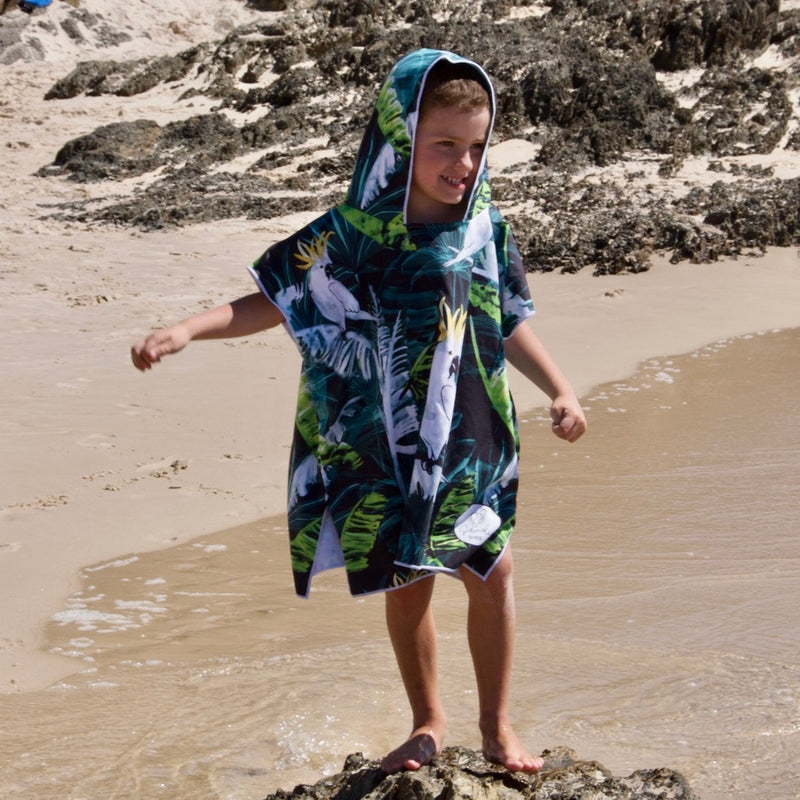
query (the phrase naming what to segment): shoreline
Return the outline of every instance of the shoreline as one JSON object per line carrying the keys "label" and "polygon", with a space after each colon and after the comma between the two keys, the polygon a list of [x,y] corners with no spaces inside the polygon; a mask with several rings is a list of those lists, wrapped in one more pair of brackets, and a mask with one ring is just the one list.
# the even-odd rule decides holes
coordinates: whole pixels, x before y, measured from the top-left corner
{"label": "shoreline", "polygon": [[[3,534],[0,540],[0,598],[6,611],[0,637],[0,693],[38,690],[74,671],[75,661],[40,651],[42,627],[77,584],[80,568],[129,553],[158,550],[240,524],[282,514],[299,360],[289,337],[280,329],[235,342],[200,342],[143,376],[127,360],[128,346],[149,329],[252,289],[242,267],[260,249],[297,223],[287,219],[271,226],[232,222],[207,231],[200,228],[147,236],[125,233],[75,233],[67,257],[75,263],[43,293],[19,283],[10,321],[17,332],[2,345],[8,380],[0,394],[11,415],[5,422],[8,462],[20,467],[7,477],[2,507]],[[800,257],[794,249],[772,249],[764,256],[699,265],[671,264],[657,257],[648,273],[612,276],[533,274],[529,276],[537,314],[531,322],[582,398],[598,385],[627,378],[645,360],[693,352],[716,341],[762,331],[800,327]],[[513,373],[512,389],[519,414],[546,406],[546,397]],[[35,249],[26,264],[41,276],[56,247],[63,255],[65,230]],[[75,289],[82,270],[92,272],[87,281],[104,301]],[[68,334],[75,334],[75,345],[58,348]],[[114,266],[98,278],[99,263]]]}

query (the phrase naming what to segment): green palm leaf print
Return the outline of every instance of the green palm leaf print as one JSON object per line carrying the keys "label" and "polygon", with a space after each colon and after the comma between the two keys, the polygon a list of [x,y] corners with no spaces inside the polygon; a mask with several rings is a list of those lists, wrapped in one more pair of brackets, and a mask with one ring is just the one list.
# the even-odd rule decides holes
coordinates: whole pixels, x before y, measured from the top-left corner
{"label": "green palm leaf print", "polygon": [[341,536],[341,546],[349,571],[366,569],[368,565],[368,557],[373,548],[378,535],[378,530],[385,513],[386,499],[380,492],[372,492],[358,501],[344,523]]}
{"label": "green palm leaf print", "polygon": [[297,533],[291,540],[290,548],[292,567],[295,572],[308,573],[312,567],[320,534],[321,518],[316,518]]}

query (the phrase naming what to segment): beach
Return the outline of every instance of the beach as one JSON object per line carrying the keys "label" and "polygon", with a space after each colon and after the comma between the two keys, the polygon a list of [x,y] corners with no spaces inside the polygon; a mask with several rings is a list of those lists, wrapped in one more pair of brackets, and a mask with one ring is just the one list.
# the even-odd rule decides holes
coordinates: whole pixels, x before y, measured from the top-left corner
{"label": "beach", "polygon": [[[119,232],[48,231],[27,251],[28,235],[22,229],[7,249],[3,304],[9,332],[1,344],[6,378],[2,390],[5,462],[1,561],[4,616],[0,670],[4,692],[43,687],[71,666],[38,651],[42,624],[75,584],[79,567],[126,553],[158,549],[236,524],[280,513],[284,505],[288,454],[299,364],[291,339],[280,329],[244,341],[196,344],[145,376],[132,369],[128,347],[150,329],[253,290],[245,267],[279,234],[267,225],[232,223],[205,229],[144,236]],[[595,385],[628,376],[648,357],[690,352],[712,341],[762,330],[800,327],[800,270],[796,252],[778,250],[766,256],[707,265],[659,264],[645,274],[595,278],[590,273],[534,275],[530,280],[537,310],[533,325],[583,396]],[[545,404],[545,398],[515,375],[512,385],[517,406],[525,411]]]}
{"label": "beach", "polygon": [[[292,594],[282,514],[300,360],[286,331],[278,329],[236,341],[196,343],[144,375],[132,368],[128,349],[150,330],[255,290],[246,268],[269,246],[315,216],[298,214],[267,221],[232,220],[149,233],[51,219],[52,204],[103,189],[36,176],[65,140],[119,117],[171,118],[157,91],[133,98],[83,97],[53,107],[41,98],[74,54],[47,62],[27,64],[0,88],[5,140],[0,228],[0,303],[5,333],[0,341],[3,462],[0,501],[0,706],[4,738],[20,737],[0,771],[0,793],[30,789],[36,769],[20,755],[51,744],[76,729],[72,721],[86,709],[84,752],[72,744],[73,761],[97,762],[93,777],[72,778],[63,764],[52,773],[95,796],[155,797],[180,783],[180,797],[220,797],[233,786],[253,798],[339,765],[346,753],[362,747],[371,754],[404,727],[402,696],[372,685],[364,695],[376,716],[397,708],[398,729],[387,724],[371,742],[349,703],[360,687],[341,672],[356,648],[391,668],[385,642],[366,633],[382,623],[380,604],[344,597],[341,575],[325,576],[318,589],[325,602],[300,602]],[[590,271],[528,275],[536,313],[531,323],[588,406],[589,442],[568,449],[546,438],[546,398],[514,372],[511,383],[523,434],[523,459],[532,485],[546,472],[552,498],[561,484],[568,495],[548,507],[547,528],[593,526],[590,513],[606,494],[620,504],[619,487],[597,485],[604,464],[628,450],[646,453],[655,420],[680,406],[680,394],[651,407],[640,399],[651,388],[679,390],[691,364],[726,350],[736,354],[719,372],[735,393],[737,370],[749,373],[748,406],[728,424],[749,430],[755,416],[771,414],[773,378],[781,375],[783,420],[794,429],[791,400],[800,388],[794,332],[800,328],[800,256],[795,248],[775,248],[709,264],[669,263],[668,254],[656,254],[647,273],[594,277]],[[796,757],[798,676],[787,642],[778,635],[779,652],[756,648],[757,612],[736,642],[718,630],[711,646],[684,631],[703,629],[702,603],[676,615],[664,596],[651,597],[649,624],[637,638],[615,629],[608,640],[586,616],[593,597],[616,597],[629,572],[585,570],[574,614],[556,602],[570,584],[571,563],[552,563],[548,573],[562,580],[530,584],[521,604],[522,631],[552,674],[580,665],[565,687],[552,675],[537,696],[530,678],[524,696],[537,699],[537,738],[547,747],[551,734],[620,770],[687,764],[709,789],[703,799],[726,796],[724,771],[681,755],[714,734],[705,712],[688,745],[660,748],[651,742],[659,715],[677,728],[669,698],[687,715],[699,697],[676,651],[665,657],[655,644],[659,613],[670,621],[672,641],[694,649],[698,675],[732,676],[740,700],[757,689],[766,738]],[[186,11],[183,34],[151,20],[153,53],[184,37],[210,35],[248,17],[221,19],[210,2]],[[798,592],[797,556],[790,541],[764,542],[764,552],[747,554],[754,564],[777,550],[785,561],[770,565],[786,583],[771,588],[765,572],[756,582],[778,605]],[[638,735],[620,736],[608,720],[608,705],[597,700],[581,727],[577,706],[605,694],[624,715],[626,680],[651,721]],[[179,745],[181,725],[213,734],[215,767],[191,779],[191,758]],[[457,618],[445,615],[443,636],[452,647],[453,704],[470,683]],[[115,707],[130,715],[135,745],[120,735],[117,748],[90,735]],[[635,550],[632,541],[583,543],[578,566]],[[92,592],[120,602],[106,610],[110,645],[100,645],[92,627]],[[764,372],[745,346],[750,339],[780,343],[784,357]],[[192,712],[149,728],[147,718],[195,692],[201,696]],[[650,485],[655,496],[696,513],[703,505],[681,494],[666,496],[655,472]],[[638,397],[637,425],[608,434],[608,421],[625,419],[632,394]],[[188,582],[163,605],[157,599],[159,580],[172,584],[184,573]],[[152,579],[154,596],[123,598],[121,580],[134,587]],[[528,156],[511,143],[494,153],[505,165]],[[800,174],[800,152],[772,166],[786,175]],[[139,617],[135,626],[113,622],[129,600]],[[590,671],[589,662],[599,664],[620,681],[611,688]],[[204,591],[229,599],[209,612],[197,598]],[[142,758],[150,735],[164,774]],[[257,729],[280,708],[292,708],[261,737]],[[520,560],[533,568],[547,554],[522,548]],[[788,775],[783,773],[772,796],[789,800]],[[233,559],[216,574],[208,560],[223,552]],[[607,618],[619,621],[631,614],[608,603]],[[536,628],[526,618],[545,612],[551,624]],[[713,605],[713,625],[724,625],[725,607]],[[763,692],[754,684],[757,664],[765,665]],[[319,678],[286,677],[282,665]],[[330,718],[337,724],[329,740],[319,734]],[[303,680],[319,681],[308,704]],[[660,561],[649,553],[641,557],[657,574]],[[714,680],[702,678],[706,698],[714,695]],[[636,664],[653,674],[652,693]],[[275,675],[283,675],[274,697],[267,696]],[[687,182],[697,178],[691,160],[684,167]],[[754,797],[739,783],[731,796]],[[169,618],[161,634],[148,625]],[[106,578],[117,588],[95,589]],[[730,780],[745,781],[744,766]],[[784,490],[796,498],[796,480]],[[666,505],[649,511],[658,520]]]}

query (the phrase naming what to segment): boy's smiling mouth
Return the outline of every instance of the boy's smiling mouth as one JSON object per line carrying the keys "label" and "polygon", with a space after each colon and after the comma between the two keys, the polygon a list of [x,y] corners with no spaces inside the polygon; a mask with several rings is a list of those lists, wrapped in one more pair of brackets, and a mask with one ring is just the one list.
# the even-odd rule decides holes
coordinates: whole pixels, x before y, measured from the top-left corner
{"label": "boy's smiling mouth", "polygon": [[466,177],[458,178],[454,178],[443,175],[440,177],[449,185],[455,188],[461,187],[465,185],[466,181]]}

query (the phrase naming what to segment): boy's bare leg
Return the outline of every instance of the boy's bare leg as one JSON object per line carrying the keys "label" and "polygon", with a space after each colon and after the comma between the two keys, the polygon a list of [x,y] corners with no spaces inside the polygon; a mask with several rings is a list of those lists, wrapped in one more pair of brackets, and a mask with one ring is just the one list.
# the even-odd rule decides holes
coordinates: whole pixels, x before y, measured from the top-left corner
{"label": "boy's bare leg", "polygon": [[410,737],[382,760],[381,767],[385,773],[393,773],[404,769],[415,770],[427,763],[440,752],[446,727],[446,719],[439,695],[436,630],[430,601],[435,581],[433,577],[418,580],[401,589],[391,591],[386,593],[386,613],[387,625],[401,675],[412,710],[412,731]]}
{"label": "boy's bare leg", "polygon": [[477,682],[480,714],[479,721],[484,756],[490,761],[502,764],[510,771],[537,772],[543,767],[543,758],[530,754],[518,738],[511,725],[509,715],[509,701],[515,622],[515,610],[512,580],[512,555],[509,547],[486,581],[465,568],[461,572],[469,598],[468,635]]}

